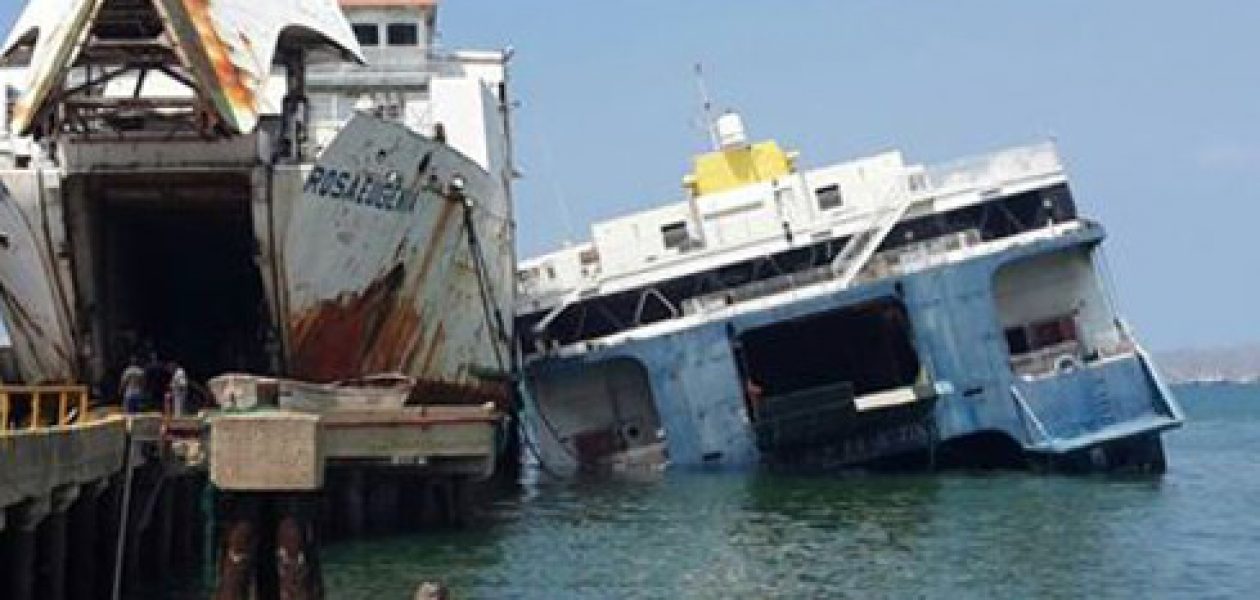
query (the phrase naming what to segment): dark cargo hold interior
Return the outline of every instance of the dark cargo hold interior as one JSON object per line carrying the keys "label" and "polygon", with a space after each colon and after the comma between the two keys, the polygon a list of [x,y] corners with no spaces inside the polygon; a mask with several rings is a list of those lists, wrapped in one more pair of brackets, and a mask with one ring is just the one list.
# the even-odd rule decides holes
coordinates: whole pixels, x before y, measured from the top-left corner
{"label": "dark cargo hold interior", "polygon": [[247,177],[195,176],[139,181],[132,178],[103,179],[89,194],[89,203],[97,202],[94,233],[103,251],[96,253],[100,305],[106,333],[106,368],[114,373],[122,368],[130,356],[155,351],[162,360],[175,360],[199,381],[233,370],[268,371],[265,328],[269,320],[259,271],[255,262],[255,244],[251,220]]}
{"label": "dark cargo hold interior", "polygon": [[920,368],[905,307],[896,300],[884,299],[806,318],[782,322],[745,332],[739,338],[742,360],[746,375],[765,397],[770,397],[842,383],[850,383],[856,396],[914,385]]}

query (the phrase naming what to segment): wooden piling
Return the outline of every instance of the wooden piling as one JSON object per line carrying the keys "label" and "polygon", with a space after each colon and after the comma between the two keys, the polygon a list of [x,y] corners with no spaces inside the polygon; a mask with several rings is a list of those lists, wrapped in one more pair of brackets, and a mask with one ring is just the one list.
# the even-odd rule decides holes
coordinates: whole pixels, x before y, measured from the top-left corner
{"label": "wooden piling", "polygon": [[37,557],[37,536],[34,528],[13,528],[8,535],[8,584],[7,597],[13,600],[33,600],[35,596]]}
{"label": "wooden piling", "polygon": [[367,489],[368,529],[372,534],[381,535],[397,531],[399,527],[399,515],[400,503],[398,478],[388,471],[379,471],[370,474],[368,479],[369,483]]}
{"label": "wooden piling", "polygon": [[60,510],[53,510],[37,528],[37,552],[38,560],[36,589],[41,600],[66,600],[67,532],[67,518],[65,512]]}
{"label": "wooden piling", "polygon": [[167,579],[171,573],[174,536],[174,517],[175,507],[174,502],[176,494],[175,481],[171,480],[165,484],[159,483],[155,491],[156,495],[150,526],[152,533],[153,542],[150,547],[151,557],[151,568],[154,576]]}
{"label": "wooden piling", "polygon": [[345,496],[345,533],[352,538],[363,536],[366,530],[366,509],[365,505],[366,481],[365,473],[360,469],[353,469],[348,472],[343,482],[343,492]]}
{"label": "wooden piling", "polygon": [[276,567],[280,600],[321,600],[324,596],[317,527],[319,494],[299,494],[277,500],[274,506],[276,512],[275,529]]}
{"label": "wooden piling", "polygon": [[220,545],[217,551],[217,582],[213,599],[218,600],[248,600],[254,591],[254,573],[256,568],[259,538],[260,513],[256,501],[247,494],[222,494],[216,507],[220,531]]}
{"label": "wooden piling", "polygon": [[67,596],[75,600],[89,600],[98,596],[98,574],[102,571],[97,563],[102,560],[98,551],[99,533],[103,524],[99,518],[102,496],[98,485],[88,485],[82,492],[69,513],[69,543],[67,569],[69,574]]}

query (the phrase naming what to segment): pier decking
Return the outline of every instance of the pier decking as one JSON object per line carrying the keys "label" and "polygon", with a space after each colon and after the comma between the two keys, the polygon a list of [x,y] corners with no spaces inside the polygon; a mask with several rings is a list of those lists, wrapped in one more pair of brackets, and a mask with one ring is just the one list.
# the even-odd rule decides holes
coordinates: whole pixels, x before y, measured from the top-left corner
{"label": "pier decking", "polygon": [[[277,408],[208,412],[194,417],[170,418],[159,414],[121,415],[109,410],[89,410],[85,387],[0,388],[0,533],[0,597],[16,600],[120,597],[120,592],[172,574],[172,568],[204,565],[206,541],[222,542],[221,552],[241,551],[239,531],[248,531],[244,550],[253,554],[272,543],[283,544],[286,524],[329,537],[358,535],[370,531],[394,531],[408,524],[452,524],[467,518],[466,485],[491,476],[500,445],[501,415],[494,406],[416,407],[354,411],[325,415]],[[219,598],[246,597],[256,584],[253,572],[231,571],[229,561],[220,561]],[[319,538],[307,533],[298,537],[296,551],[315,555]],[[276,567],[280,586],[286,585],[285,565],[272,565],[260,552],[252,568]],[[319,572],[307,572],[294,582],[299,588],[318,589]],[[217,491],[215,516],[206,510],[208,485]],[[261,589],[258,597],[273,597],[279,590]],[[319,597],[313,592],[296,597]]]}

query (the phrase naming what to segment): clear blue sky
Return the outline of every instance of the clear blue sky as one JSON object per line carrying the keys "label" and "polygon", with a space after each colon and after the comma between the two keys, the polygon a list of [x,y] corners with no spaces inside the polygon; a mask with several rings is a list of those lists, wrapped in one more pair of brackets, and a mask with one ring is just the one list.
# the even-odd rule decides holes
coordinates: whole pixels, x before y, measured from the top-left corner
{"label": "clear blue sky", "polygon": [[[934,162],[1054,136],[1066,158],[1082,210],[1107,225],[1122,307],[1149,346],[1158,349],[1260,341],[1260,3],[1253,0],[1178,2],[1159,0],[956,1],[796,0],[777,2],[730,0],[534,0],[449,0],[439,16],[444,44],[449,48],[513,46],[518,52],[513,73],[518,100],[518,153],[526,176],[517,187],[521,251],[528,256],[554,247],[566,239],[586,239],[589,222],[674,200],[691,152],[702,148],[691,64],[703,60],[720,106],[740,109],[754,137],[773,137],[801,151],[807,165],[820,165],[896,146],[913,161]],[[10,23],[19,2],[4,2],[0,17]]]}

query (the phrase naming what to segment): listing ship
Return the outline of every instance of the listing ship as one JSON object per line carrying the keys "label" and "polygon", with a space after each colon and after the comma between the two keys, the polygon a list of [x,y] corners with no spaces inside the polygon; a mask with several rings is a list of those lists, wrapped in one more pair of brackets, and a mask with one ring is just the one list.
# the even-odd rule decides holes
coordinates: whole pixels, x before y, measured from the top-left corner
{"label": "listing ship", "polygon": [[836,469],[870,466],[999,466],[1161,472],[1166,468],[1160,433],[1183,422],[1180,408],[1120,315],[1105,280],[1104,228],[1080,214],[1054,144],[1036,144],[938,166],[910,164],[896,150],[816,169],[800,169],[797,156],[773,141],[749,142],[740,116],[729,112],[714,123],[715,151],[698,156],[683,183],[687,200],[592,225],[592,240],[522,262],[518,269],[517,328],[522,340],[527,421],[537,460],[552,471],[769,465],[785,468]]}
{"label": "listing ship", "polygon": [[497,51],[441,52],[433,46],[438,4],[433,0],[219,0],[32,0],[2,47],[0,175],[0,298],[20,377],[26,383],[85,382],[107,394],[132,355],[153,353],[178,362],[202,383],[229,372],[268,375],[310,384],[386,386],[395,407],[411,403],[504,406],[511,314],[514,269],[507,54]]}

